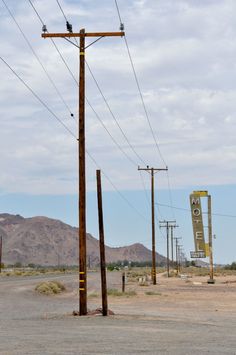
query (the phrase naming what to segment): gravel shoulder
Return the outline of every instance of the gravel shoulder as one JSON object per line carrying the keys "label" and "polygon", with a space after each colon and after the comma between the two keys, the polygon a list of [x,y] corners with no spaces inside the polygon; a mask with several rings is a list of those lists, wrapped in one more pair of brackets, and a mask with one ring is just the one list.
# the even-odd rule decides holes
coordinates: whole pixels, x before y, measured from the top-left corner
{"label": "gravel shoulder", "polygon": [[[191,279],[184,280],[173,278],[168,279],[160,275],[157,279],[158,285],[140,286],[135,282],[128,282],[126,290],[133,290],[138,294],[128,297],[109,297],[109,308],[115,312],[115,316],[104,317],[96,316],[76,317],[72,316],[73,310],[78,310],[78,274],[73,274],[37,277],[11,278],[0,277],[0,355],[35,355],[105,354],[174,354],[178,355],[189,354],[236,354],[236,276],[218,277],[215,285],[207,285],[207,277],[195,277]],[[38,295],[34,290],[35,286],[42,280],[57,280],[61,280],[68,290],[64,294],[53,296]],[[101,305],[100,292],[100,279],[98,273],[88,273],[88,308],[95,309]],[[121,289],[121,272],[109,272],[108,277],[108,287]]]}

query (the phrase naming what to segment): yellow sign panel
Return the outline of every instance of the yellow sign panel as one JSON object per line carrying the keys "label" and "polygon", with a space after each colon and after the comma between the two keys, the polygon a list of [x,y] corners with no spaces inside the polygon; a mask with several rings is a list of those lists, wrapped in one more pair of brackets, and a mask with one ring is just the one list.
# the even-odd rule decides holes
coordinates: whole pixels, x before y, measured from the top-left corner
{"label": "yellow sign panel", "polygon": [[201,252],[204,256],[205,252],[205,243],[204,234],[203,221],[202,214],[201,201],[199,192],[190,195],[190,202],[192,219],[193,229],[195,248],[196,253],[197,252]]}
{"label": "yellow sign panel", "polygon": [[201,197],[207,197],[208,195],[208,191],[193,191],[193,194],[196,195],[200,196]]}
{"label": "yellow sign panel", "polygon": [[209,257],[209,243],[206,243],[205,246],[205,251],[206,257]]}

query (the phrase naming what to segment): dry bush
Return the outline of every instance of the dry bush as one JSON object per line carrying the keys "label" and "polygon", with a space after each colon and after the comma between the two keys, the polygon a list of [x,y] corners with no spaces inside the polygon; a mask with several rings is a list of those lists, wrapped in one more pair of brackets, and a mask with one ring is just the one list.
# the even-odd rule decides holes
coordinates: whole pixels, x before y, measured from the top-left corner
{"label": "dry bush", "polygon": [[47,282],[42,282],[35,287],[35,290],[40,293],[43,294],[50,295],[54,294],[58,294],[65,290],[65,287],[61,282],[57,281],[45,281]]}

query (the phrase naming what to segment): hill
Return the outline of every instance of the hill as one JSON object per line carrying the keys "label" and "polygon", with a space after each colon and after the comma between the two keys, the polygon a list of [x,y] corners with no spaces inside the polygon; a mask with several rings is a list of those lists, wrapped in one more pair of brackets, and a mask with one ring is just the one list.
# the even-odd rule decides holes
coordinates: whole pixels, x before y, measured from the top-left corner
{"label": "hill", "polygon": [[[0,234],[3,238],[3,255],[2,260],[6,265],[20,263],[23,265],[27,265],[31,263],[38,265],[78,265],[78,257],[79,253],[78,246],[78,229],[62,222],[61,221],[41,216],[29,218],[25,218],[19,215],[4,214],[0,214]],[[106,262],[113,262],[125,260],[134,261],[150,261],[152,257],[151,251],[141,244],[137,243],[132,245],[116,248],[106,247]],[[91,266],[99,263],[99,241],[90,234],[87,234],[87,259]],[[156,252],[156,259],[158,263],[165,262],[165,258]]]}

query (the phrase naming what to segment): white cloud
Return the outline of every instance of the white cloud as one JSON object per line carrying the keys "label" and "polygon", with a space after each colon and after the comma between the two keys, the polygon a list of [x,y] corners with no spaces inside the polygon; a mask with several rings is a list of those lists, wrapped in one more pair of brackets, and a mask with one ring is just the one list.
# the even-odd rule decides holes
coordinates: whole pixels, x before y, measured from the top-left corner
{"label": "white cloud", "polygon": [[[167,0],[154,1],[150,0],[119,0],[120,9],[127,33],[130,49],[154,132],[158,139],[162,153],[169,167],[172,181],[172,187],[182,187],[194,184],[223,184],[236,183],[235,144],[235,114],[236,106],[235,67],[236,46],[235,41],[236,29],[234,25],[235,2],[228,0],[215,1]],[[0,61],[0,108],[1,120],[0,141],[2,174],[0,180],[1,191],[14,192],[65,193],[77,191],[77,171],[76,142],[40,104],[4,64]],[[131,143],[147,164],[157,166],[163,165],[154,143],[140,100],[123,39],[105,38],[87,50],[87,59],[120,125]],[[17,72],[76,135],[77,129],[75,124],[12,20],[1,5],[0,24],[2,55]],[[78,89],[50,41],[41,39],[41,25],[28,2],[7,1],[8,5],[56,84],[72,111],[77,114]],[[99,165],[120,189],[142,189],[136,168],[117,148],[92,111],[87,107],[86,127],[87,133],[87,147]],[[90,31],[118,31],[119,22],[114,3],[107,0],[98,2],[94,0],[77,2],[64,0],[61,4],[76,32],[83,27]],[[112,135],[129,157],[141,165],[114,122],[88,72],[87,74],[86,95]],[[50,30],[64,32],[65,28],[64,19],[55,2],[34,1],[35,6]],[[78,52],[75,47],[60,39],[55,39],[57,44],[76,78],[78,74]],[[95,166],[88,157],[87,163],[89,188],[94,189]],[[166,187],[166,177],[160,175],[159,187]],[[111,188],[108,182],[104,188]]]}

